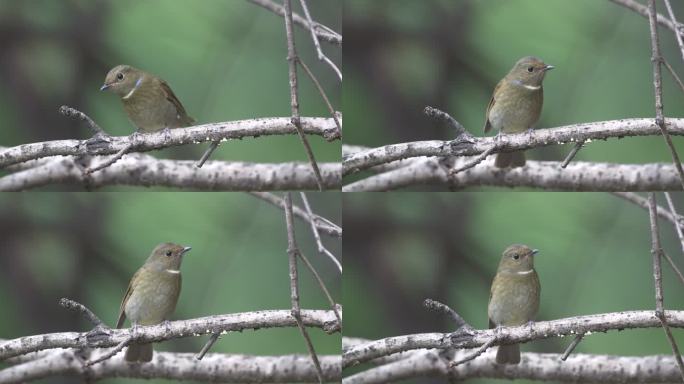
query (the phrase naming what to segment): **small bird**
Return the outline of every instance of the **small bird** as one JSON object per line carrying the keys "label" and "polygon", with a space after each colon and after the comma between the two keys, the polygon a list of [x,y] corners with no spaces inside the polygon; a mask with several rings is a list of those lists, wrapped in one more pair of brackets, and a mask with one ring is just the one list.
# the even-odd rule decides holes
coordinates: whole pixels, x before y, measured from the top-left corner
{"label": "small bird", "polygon": [[[121,304],[116,328],[121,328],[126,318],[130,319],[134,327],[141,325],[153,325],[165,321],[174,311],[181,289],[181,280],[180,267],[183,255],[188,252],[191,248],[172,243],[161,243],[155,247],[143,266],[133,275]],[[146,344],[133,344],[128,347],[125,356],[125,360],[131,362],[150,362],[153,355],[152,343]]]}
{"label": "small bird", "polygon": [[[485,117],[484,132],[488,132],[493,128],[504,133],[520,133],[532,128],[539,118],[543,103],[543,89],[542,85],[546,72],[554,68],[554,66],[548,65],[536,57],[528,56],[520,59],[503,79],[496,86],[487,108]],[[523,151],[515,152],[501,152],[496,155],[495,165],[500,168],[524,166],[526,161]]]}
{"label": "small bird", "polygon": [[99,90],[104,91],[111,91],[120,97],[128,117],[138,131],[147,132],[190,126],[196,121],[187,114],[185,109],[166,82],[158,77],[139,69],[126,65],[118,65],[109,71],[105,79],[104,85]]}
{"label": "small bird", "polygon": [[[540,298],[540,282],[533,264],[533,256],[537,254],[539,250],[531,249],[525,245],[515,244],[508,247],[503,253],[496,275],[493,279],[488,307],[489,329],[501,326],[517,326],[526,324],[534,319],[538,311]],[[518,364],[520,360],[519,344],[499,345],[495,361],[500,364]]]}

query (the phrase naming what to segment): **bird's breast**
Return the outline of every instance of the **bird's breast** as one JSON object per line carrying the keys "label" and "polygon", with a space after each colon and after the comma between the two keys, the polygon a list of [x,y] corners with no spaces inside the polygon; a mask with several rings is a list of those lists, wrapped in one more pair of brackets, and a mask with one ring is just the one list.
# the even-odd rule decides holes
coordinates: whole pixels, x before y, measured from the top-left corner
{"label": "bird's breast", "polygon": [[125,110],[130,120],[139,130],[147,132],[157,131],[166,128],[176,128],[180,126],[180,121],[177,110],[171,102],[167,100],[164,93],[141,87],[128,98],[122,100]]}
{"label": "bird's breast", "polygon": [[539,307],[540,287],[539,280],[535,271],[530,274],[523,275],[507,274],[498,274],[495,278],[492,284],[491,296],[488,308],[489,319],[495,324],[509,326],[522,325],[533,319],[536,315]]}
{"label": "bird's breast", "polygon": [[541,88],[537,90],[530,90],[521,85],[511,85],[500,91],[495,95],[495,102],[489,112],[488,118],[492,127],[506,133],[513,133],[522,132],[530,128],[536,123],[540,116],[543,100],[543,91]]}
{"label": "bird's breast", "polygon": [[169,274],[164,272],[152,271],[148,271],[138,278],[131,294],[126,303],[125,308],[126,316],[139,325],[148,325],[157,324],[165,320],[174,311],[180,291],[180,274]]}

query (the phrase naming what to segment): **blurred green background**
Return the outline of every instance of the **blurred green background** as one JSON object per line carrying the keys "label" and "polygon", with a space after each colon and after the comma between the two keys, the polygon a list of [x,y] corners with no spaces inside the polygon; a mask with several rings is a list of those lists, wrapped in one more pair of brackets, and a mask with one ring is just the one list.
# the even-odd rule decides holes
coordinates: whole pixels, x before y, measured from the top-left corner
{"label": "blurred green background", "polygon": [[[454,132],[428,119],[422,111],[428,105],[447,111],[476,136],[482,136],[485,110],[495,86],[521,56],[534,55],[557,67],[545,79],[545,101],[538,127],[553,127],[576,123],[626,118],[655,116],[649,26],[646,18],[606,0],[423,0],[346,0],[343,17],[345,42],[345,79],[343,100],[348,129],[345,133],[345,143],[375,147],[399,142],[454,138]],[[592,143],[579,152],[576,160],[624,163],[672,162],[663,137],[641,137]],[[663,69],[665,116],[680,117],[684,114],[684,96],[668,72]],[[674,35],[666,28],[659,28],[662,52],[680,77],[684,76],[684,66]],[[530,159],[562,161],[571,148],[571,144],[528,150]],[[684,20],[684,2],[672,1],[675,14]],[[684,137],[675,137],[673,143],[684,153]],[[662,2],[658,2],[658,12],[666,13]]]}
{"label": "blurred green background", "polygon": [[[0,44],[3,48],[0,65],[0,145],[7,146],[57,139],[85,139],[93,135],[83,123],[64,117],[57,112],[60,105],[69,105],[86,113],[112,135],[128,135],[134,130],[116,96],[99,90],[109,69],[119,64],[128,64],[156,74],[168,82],[191,116],[201,123],[291,115],[284,19],[245,0],[211,0],[195,1],[173,0],[21,0],[0,0]],[[308,161],[297,135],[283,137],[264,137],[224,143],[211,158],[218,160],[260,162]],[[318,62],[309,32],[296,26],[296,41],[299,54],[317,76],[337,109],[341,110],[341,85],[330,68]],[[302,116],[330,116],[318,93],[304,73],[300,73],[300,103]],[[333,0],[317,1],[310,3],[311,17],[337,31],[341,30],[342,2]],[[329,143],[319,137],[310,137],[316,159],[322,162],[340,161],[340,141]],[[169,149],[163,153],[151,152],[156,156],[197,160],[209,144]],[[341,47],[322,42],[322,47],[332,60],[341,65]],[[296,0],[293,5],[294,12],[303,13]]]}
{"label": "blurred green background", "polygon": [[[187,319],[211,315],[271,309],[290,309],[287,239],[283,211],[252,196],[238,193],[216,194],[147,193],[49,194],[32,193],[27,195],[6,195],[0,198],[0,227],[3,234],[0,241],[0,304],[4,315],[0,317],[0,338],[10,339],[28,335],[68,331],[88,331],[93,327],[80,314],[61,308],[58,303],[60,297],[68,297],[85,304],[110,326],[115,326],[120,303],[131,277],[159,242],[170,241],[192,246],[182,265],[183,285],[178,304],[172,320]],[[268,355],[308,353],[297,327],[228,333],[214,345],[211,352]],[[308,223],[295,219],[295,228],[300,248],[316,267],[337,302],[341,302],[340,274],[330,260],[319,255]],[[302,308],[327,309],[329,305],[309,271],[300,262],[300,293]],[[331,193],[307,193],[313,212],[341,224],[341,195]],[[327,335],[320,329],[311,329],[310,333],[317,352],[321,354],[340,354],[340,334]],[[209,336],[173,340],[154,345],[157,351],[198,352]],[[322,235],[323,243],[336,255],[341,258],[341,240]],[[74,378],[48,378],[43,383],[75,383]],[[294,204],[302,206],[298,193],[293,195]],[[131,382],[123,379],[103,381],[108,383]]]}
{"label": "blurred green background", "polygon": [[[542,285],[540,310],[537,320],[548,320],[583,315],[629,310],[655,310],[649,221],[647,211],[612,195],[593,193],[407,193],[343,194],[345,232],[343,297],[345,306],[345,335],[375,339],[413,333],[454,331],[453,324],[442,315],[424,309],[421,304],[426,297],[448,304],[473,326],[479,329],[487,328],[487,306],[490,286],[503,250],[510,244],[522,243],[541,250],[535,264]],[[585,338],[576,349],[577,353],[629,355],[672,354],[662,328],[593,334]],[[662,260],[665,309],[684,310],[683,287],[667,262]],[[684,255],[675,231],[670,223],[660,220],[662,247],[673,258],[680,269],[684,268]],[[562,353],[572,339],[566,337],[533,342],[522,345],[522,351]],[[684,208],[684,194],[672,195],[680,213]],[[674,328],[673,333],[680,347],[684,344],[684,331]],[[410,381],[416,383],[442,383],[446,380],[427,379]],[[664,195],[658,194],[658,203],[666,206]],[[496,380],[475,380],[481,384]]]}

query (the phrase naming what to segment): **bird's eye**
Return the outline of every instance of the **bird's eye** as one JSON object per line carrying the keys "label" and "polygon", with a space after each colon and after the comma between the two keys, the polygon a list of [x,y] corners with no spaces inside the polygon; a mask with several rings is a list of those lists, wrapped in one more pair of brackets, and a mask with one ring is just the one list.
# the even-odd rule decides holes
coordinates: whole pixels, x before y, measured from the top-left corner
{"label": "bird's eye", "polygon": [[519,259],[519,255],[518,254],[514,254],[512,257],[514,258],[512,259],[518,260]]}
{"label": "bird's eye", "polygon": [[172,253],[170,250],[165,252],[166,256],[170,257],[172,254]]}
{"label": "bird's eye", "polygon": [[116,76],[119,81],[123,80],[124,78],[124,77],[123,73],[118,73],[117,76]]}
{"label": "bird's eye", "polygon": [[527,68],[527,71],[531,73],[532,71],[533,73],[534,67],[531,66]]}

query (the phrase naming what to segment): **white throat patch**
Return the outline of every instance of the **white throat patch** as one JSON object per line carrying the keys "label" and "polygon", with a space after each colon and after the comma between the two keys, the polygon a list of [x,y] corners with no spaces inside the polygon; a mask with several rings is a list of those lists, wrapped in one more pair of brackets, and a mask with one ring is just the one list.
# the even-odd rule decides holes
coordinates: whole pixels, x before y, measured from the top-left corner
{"label": "white throat patch", "polygon": [[516,272],[516,274],[521,275],[526,275],[531,273],[535,270],[531,269],[530,270],[524,271]]}
{"label": "white throat patch", "polygon": [[541,86],[537,86],[523,85],[523,87],[529,90],[538,90],[542,87]]}
{"label": "white throat patch", "polygon": [[130,98],[133,94],[138,88],[142,82],[144,76],[141,76],[136,82],[135,86],[134,87],[129,93],[125,95],[122,99],[126,100],[126,99]]}
{"label": "white throat patch", "polygon": [[179,270],[167,269],[165,271],[172,274],[180,274],[180,271]]}

